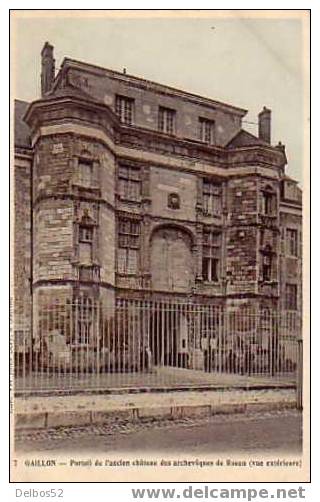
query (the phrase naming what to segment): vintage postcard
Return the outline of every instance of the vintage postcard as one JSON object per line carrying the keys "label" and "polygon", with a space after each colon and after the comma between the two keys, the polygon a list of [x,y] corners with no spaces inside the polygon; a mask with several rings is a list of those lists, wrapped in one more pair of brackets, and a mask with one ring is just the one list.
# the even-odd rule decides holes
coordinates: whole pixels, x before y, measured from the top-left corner
{"label": "vintage postcard", "polygon": [[309,478],[309,202],[309,11],[305,10],[171,10],[11,10],[11,211],[12,241],[10,358],[11,362],[11,480],[15,482],[56,481],[104,482],[143,481],[282,481],[308,482]]}

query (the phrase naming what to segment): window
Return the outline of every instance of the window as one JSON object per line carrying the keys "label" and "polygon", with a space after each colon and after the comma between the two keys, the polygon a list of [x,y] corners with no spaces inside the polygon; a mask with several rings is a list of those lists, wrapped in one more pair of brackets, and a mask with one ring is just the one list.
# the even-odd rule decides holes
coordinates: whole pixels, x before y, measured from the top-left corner
{"label": "window", "polygon": [[221,241],[221,235],[210,231],[203,231],[203,250],[202,273],[204,281],[213,282],[217,282],[219,279],[219,265],[220,261]]}
{"label": "window", "polygon": [[200,140],[209,144],[214,144],[215,138],[215,123],[214,121],[202,118],[199,118],[199,126]]}
{"label": "window", "polygon": [[276,207],[276,198],[275,194],[272,190],[271,188],[267,188],[266,190],[262,192],[262,214],[267,215],[273,215],[275,211]]}
{"label": "window", "polygon": [[272,277],[272,252],[271,248],[268,244],[262,253],[262,277],[265,282],[271,281]]}
{"label": "window", "polygon": [[89,160],[79,159],[78,162],[78,176],[80,185],[84,186],[85,187],[91,187],[92,185],[93,173],[93,162]]}
{"label": "window", "polygon": [[79,228],[79,242],[88,242],[92,243],[93,237],[93,227],[81,225]]}
{"label": "window", "polygon": [[93,233],[93,227],[83,225],[79,225],[79,260],[81,264],[92,264],[92,255]]}
{"label": "window", "polygon": [[204,180],[203,185],[203,214],[210,216],[221,215],[221,186],[206,180]]}
{"label": "window", "polygon": [[298,233],[296,229],[289,229],[289,227],[286,231],[286,235],[287,243],[288,254],[291,256],[297,257],[298,255]]}
{"label": "window", "polygon": [[141,176],[140,169],[127,166],[119,166],[118,176],[119,184],[119,191],[120,197],[128,200],[135,201],[139,201],[141,198]]}
{"label": "window", "polygon": [[171,135],[175,133],[175,118],[176,114],[175,110],[167,108],[161,107],[159,107],[158,127],[159,131],[166,133]]}
{"label": "window", "polygon": [[286,299],[285,297],[286,303],[286,309],[291,310],[297,310],[297,285],[295,284],[286,284]]}
{"label": "window", "polygon": [[130,126],[133,122],[134,100],[134,99],[122,96],[117,95],[116,98],[116,113],[118,116],[121,122]]}
{"label": "window", "polygon": [[119,219],[118,244],[118,272],[126,274],[136,274],[138,270],[138,256],[140,244],[140,222],[128,219]]}

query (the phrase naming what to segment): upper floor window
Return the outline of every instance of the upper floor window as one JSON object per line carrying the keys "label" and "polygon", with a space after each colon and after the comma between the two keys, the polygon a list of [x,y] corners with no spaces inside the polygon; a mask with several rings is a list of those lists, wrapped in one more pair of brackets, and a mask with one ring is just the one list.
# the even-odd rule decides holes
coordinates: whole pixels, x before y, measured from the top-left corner
{"label": "upper floor window", "polygon": [[172,109],[161,107],[159,107],[158,127],[159,131],[169,134],[174,134],[175,132],[175,123],[176,111]]}
{"label": "upper floor window", "polygon": [[276,195],[274,191],[273,191],[271,187],[267,187],[266,189],[262,191],[262,214],[271,216],[275,214],[276,208]]}
{"label": "upper floor window", "polygon": [[79,228],[79,242],[88,242],[92,243],[93,239],[93,227],[89,226],[81,225]]}
{"label": "upper floor window", "polygon": [[127,218],[122,218],[119,220],[118,235],[118,256],[117,265],[118,272],[128,274],[134,274],[138,272],[138,256],[140,244],[140,222],[138,221]]}
{"label": "upper floor window", "polygon": [[288,255],[296,257],[298,256],[298,230],[294,229],[287,228],[286,233]]}
{"label": "upper floor window", "polygon": [[79,159],[78,162],[78,178],[80,185],[84,186],[85,187],[90,187],[92,186],[93,178],[93,161],[84,159]]}
{"label": "upper floor window", "polygon": [[221,215],[221,186],[208,180],[203,180],[203,213],[208,216]]}
{"label": "upper floor window", "polygon": [[295,284],[286,284],[285,299],[286,309],[289,310],[297,310],[297,285]]}
{"label": "upper floor window", "polygon": [[203,231],[203,248],[202,271],[203,281],[213,282],[217,282],[219,279],[220,257],[221,251],[221,234],[210,231]]}
{"label": "upper floor window", "polygon": [[203,118],[199,118],[199,130],[200,140],[209,144],[214,144],[215,140],[215,122],[211,120]]}
{"label": "upper floor window", "polygon": [[116,113],[118,116],[121,122],[125,124],[130,125],[133,123],[134,101],[134,99],[123,96],[117,95],[116,98]]}
{"label": "upper floor window", "polygon": [[139,168],[135,168],[130,166],[119,166],[118,175],[119,191],[120,197],[128,200],[135,201],[139,201],[141,198],[141,173]]}
{"label": "upper floor window", "polygon": [[92,258],[93,236],[93,226],[79,225],[79,259],[80,263],[84,265],[88,265],[92,263]]}
{"label": "upper floor window", "polygon": [[262,277],[265,282],[271,281],[272,277],[272,276],[273,254],[270,245],[266,245],[263,251],[262,252]]}

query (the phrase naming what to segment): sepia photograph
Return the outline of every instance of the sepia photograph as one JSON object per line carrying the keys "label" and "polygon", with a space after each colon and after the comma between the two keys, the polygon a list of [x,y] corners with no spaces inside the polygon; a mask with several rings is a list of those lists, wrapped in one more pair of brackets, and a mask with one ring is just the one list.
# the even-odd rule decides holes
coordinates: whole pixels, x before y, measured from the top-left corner
{"label": "sepia photograph", "polygon": [[10,374],[11,478],[13,482],[58,481],[100,482],[127,481],[309,481],[309,472],[309,230],[309,10],[12,10],[10,14],[11,118],[11,223]]}

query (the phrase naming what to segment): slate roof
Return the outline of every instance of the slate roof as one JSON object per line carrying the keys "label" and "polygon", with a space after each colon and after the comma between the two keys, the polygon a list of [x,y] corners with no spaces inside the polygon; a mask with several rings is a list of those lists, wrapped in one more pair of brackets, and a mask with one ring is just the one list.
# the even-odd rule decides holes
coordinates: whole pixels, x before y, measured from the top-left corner
{"label": "slate roof", "polygon": [[224,146],[231,148],[243,147],[252,146],[270,146],[268,143],[262,140],[250,133],[242,129]]}
{"label": "slate roof", "polygon": [[14,145],[22,147],[31,147],[30,130],[28,126],[22,119],[30,103],[20,100],[15,100],[14,103]]}

